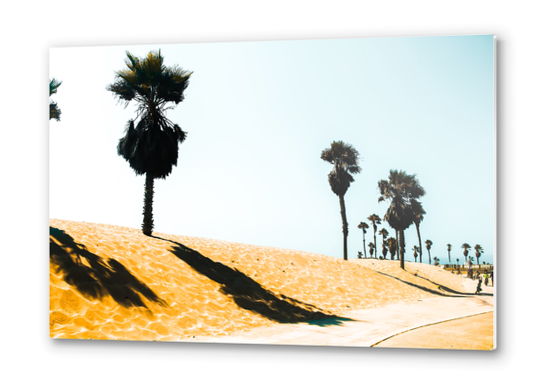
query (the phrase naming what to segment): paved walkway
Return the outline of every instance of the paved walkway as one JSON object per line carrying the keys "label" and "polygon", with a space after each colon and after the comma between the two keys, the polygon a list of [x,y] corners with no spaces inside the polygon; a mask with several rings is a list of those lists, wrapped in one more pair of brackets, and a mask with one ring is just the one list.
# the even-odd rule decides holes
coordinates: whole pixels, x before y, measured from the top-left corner
{"label": "paved walkway", "polygon": [[488,351],[496,348],[496,341],[494,329],[495,317],[493,311],[482,314],[466,317],[420,327],[410,331],[393,336],[373,346],[379,348],[396,348],[437,349],[474,350],[484,350]]}
{"label": "paved walkway", "polygon": [[195,338],[194,342],[214,342],[240,344],[270,344],[293,345],[344,346],[370,347],[394,336],[414,329],[455,319],[459,319],[493,311],[494,299],[491,287],[484,287],[482,294],[478,295],[461,295],[442,297],[433,297],[410,303],[400,303],[381,308],[354,311],[345,316],[352,320],[343,321],[338,324],[329,324],[324,320],[307,323],[287,324],[279,324],[269,327],[253,329],[236,335],[219,338]]}

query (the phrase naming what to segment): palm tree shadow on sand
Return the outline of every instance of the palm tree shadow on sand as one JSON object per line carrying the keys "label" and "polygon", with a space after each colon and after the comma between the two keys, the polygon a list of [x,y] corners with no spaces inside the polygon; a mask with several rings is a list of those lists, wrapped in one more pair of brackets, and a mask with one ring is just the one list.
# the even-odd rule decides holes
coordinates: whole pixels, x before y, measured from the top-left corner
{"label": "palm tree shadow on sand", "polygon": [[493,294],[488,293],[482,294],[478,294],[462,292],[456,291],[445,286],[436,283],[428,279],[418,275],[415,276],[422,279],[427,281],[440,287],[440,289],[446,292],[453,294],[454,295],[446,295],[445,293],[434,290],[412,283],[403,280],[399,278],[379,271],[376,272],[385,276],[390,277],[399,281],[403,283],[417,288],[430,293],[437,295],[449,297],[455,297],[480,296],[493,296]]}
{"label": "palm tree shadow on sand", "polygon": [[305,303],[282,294],[276,295],[262,287],[259,283],[247,276],[239,270],[231,268],[221,263],[216,262],[194,250],[174,241],[154,236],[152,237],[175,244],[171,251],[175,256],[186,263],[194,270],[221,285],[220,292],[232,298],[237,305],[242,308],[258,314],[273,321],[280,323],[299,323],[303,322],[319,326],[341,325],[345,321],[354,321],[353,319],[345,318],[328,313],[313,305]]}
{"label": "palm tree shadow on sand", "polygon": [[139,280],[122,264],[114,259],[105,259],[87,250],[85,246],[76,242],[73,238],[64,231],[50,226],[50,260],[57,272],[61,272],[65,281],[72,286],[86,298],[90,300],[101,299],[109,295],[119,304],[124,307],[147,307],[143,301],[142,296],[149,301],[163,306],[167,306],[166,302],[159,297],[145,284]]}
{"label": "palm tree shadow on sand", "polygon": [[[480,293],[476,294],[474,293],[462,292],[456,291],[452,289],[442,285],[441,284],[440,286],[442,290],[453,294],[471,296],[493,296],[493,294],[491,293]],[[440,285],[439,284],[436,283],[427,278],[417,275],[417,277],[423,279],[432,283],[436,285]]]}

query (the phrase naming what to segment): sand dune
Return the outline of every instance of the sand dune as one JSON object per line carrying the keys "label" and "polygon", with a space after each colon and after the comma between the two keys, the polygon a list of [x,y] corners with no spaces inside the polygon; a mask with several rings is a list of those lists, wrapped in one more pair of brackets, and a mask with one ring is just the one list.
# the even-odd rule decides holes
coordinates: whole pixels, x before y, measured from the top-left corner
{"label": "sand dune", "polygon": [[50,224],[50,336],[57,338],[176,341],[232,335],[239,332],[280,323],[301,323],[320,319],[340,323],[353,311],[381,307],[394,303],[406,303],[425,298],[469,291],[465,279],[436,267],[422,264],[406,263],[407,272],[400,269],[397,261],[359,260],[347,261],[319,254],[200,238],[155,233],[153,237],[144,236],[139,229],[116,226],[51,219]]}

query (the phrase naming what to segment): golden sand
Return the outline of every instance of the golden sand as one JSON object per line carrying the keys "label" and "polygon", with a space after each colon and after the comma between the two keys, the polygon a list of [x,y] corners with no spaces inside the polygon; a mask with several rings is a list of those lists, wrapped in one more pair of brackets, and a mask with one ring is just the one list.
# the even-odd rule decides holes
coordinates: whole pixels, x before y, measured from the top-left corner
{"label": "golden sand", "polygon": [[464,292],[464,279],[440,268],[422,264],[406,263],[406,271],[400,270],[398,261],[357,260],[347,261],[319,254],[269,247],[249,245],[195,237],[178,236],[155,233],[149,238],[139,230],[126,227],[51,219],[50,298],[50,336],[56,338],[177,341],[200,337],[220,337],[255,328],[280,323],[301,323],[316,319],[339,318],[354,310],[382,307],[392,303],[416,301],[423,298]]}

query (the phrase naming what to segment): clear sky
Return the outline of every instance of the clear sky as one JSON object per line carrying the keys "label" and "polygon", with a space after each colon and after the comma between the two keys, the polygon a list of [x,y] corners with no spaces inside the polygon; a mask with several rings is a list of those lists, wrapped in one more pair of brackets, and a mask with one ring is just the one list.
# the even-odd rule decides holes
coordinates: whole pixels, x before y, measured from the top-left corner
{"label": "clear sky", "polygon": [[[135,118],[135,105],[121,106],[105,88],[114,81],[115,71],[125,68],[126,50],[140,57],[160,48],[168,66],[175,64],[194,72],[182,102],[166,116],[189,133],[186,141],[180,147],[178,165],[167,179],[155,181],[154,213],[155,231],[302,250],[342,258],[342,230],[338,197],[332,193],[326,177],[333,166],[320,159],[321,151],[329,147],[331,142],[341,140],[353,145],[360,152],[362,170],[345,195],[349,229],[349,259],[363,249],[362,232],[356,226],[374,212],[383,218],[389,203],[378,203],[377,181],[387,178],[391,168],[416,174],[427,195],[421,201],[427,213],[421,225],[422,241],[433,240],[432,255],[447,263],[446,243],[452,244],[452,259],[464,260],[461,243],[481,244],[485,251],[480,261],[492,262],[494,242],[494,56],[493,35],[477,36],[358,39],[60,48],[50,49],[50,75],[64,82],[52,98],[62,110],[61,122],[50,122],[50,217],[141,228],[142,218],[144,176],[136,176],[125,160],[118,156],[115,149],[129,119]],[[411,248],[418,243],[414,224],[406,232],[407,260],[413,260]],[[366,242],[372,241],[372,226],[368,231]],[[379,256],[381,252],[381,236],[377,238]],[[384,222],[383,226],[394,236],[394,231]]]}

